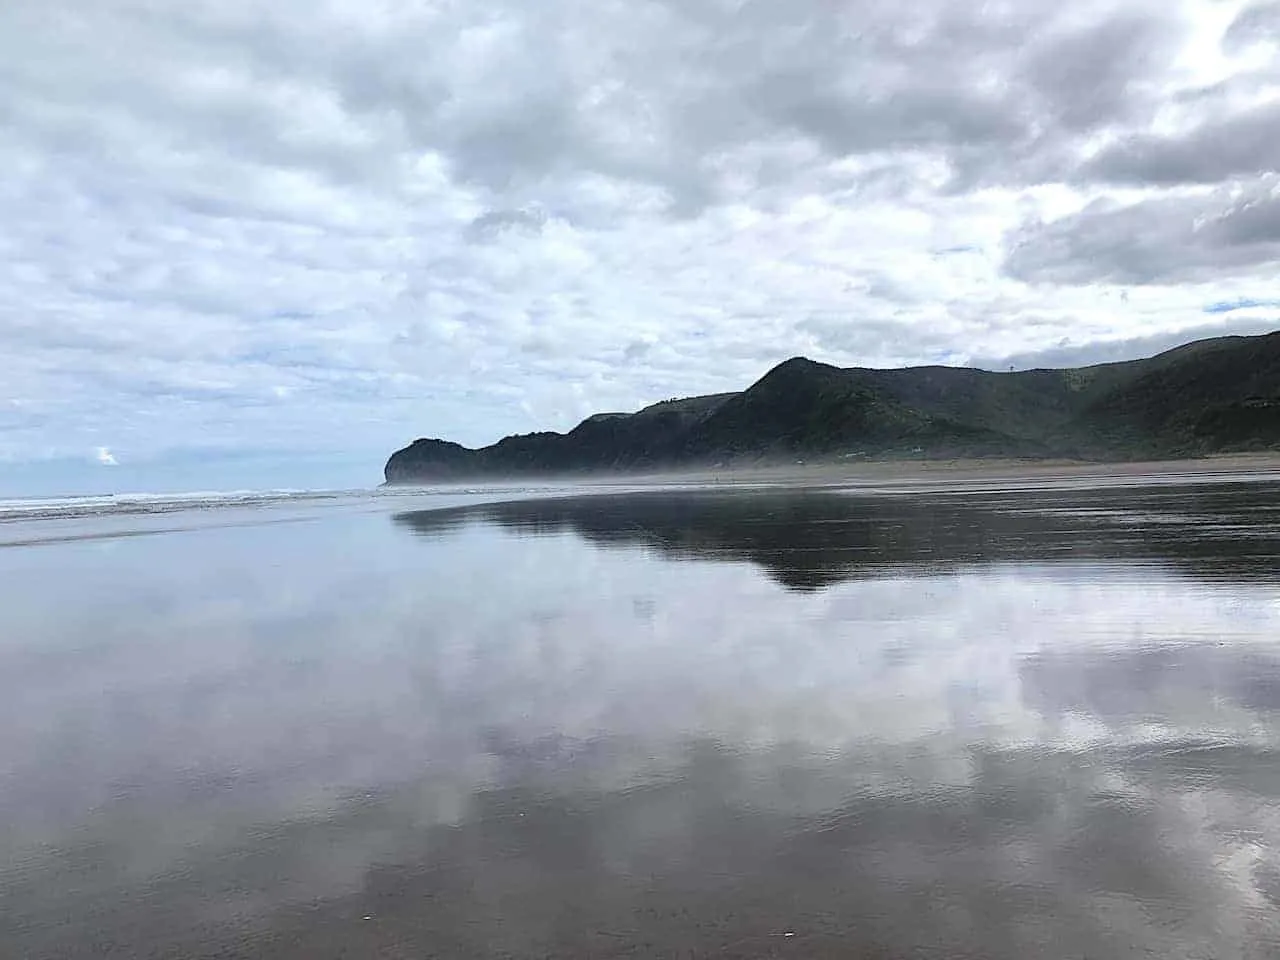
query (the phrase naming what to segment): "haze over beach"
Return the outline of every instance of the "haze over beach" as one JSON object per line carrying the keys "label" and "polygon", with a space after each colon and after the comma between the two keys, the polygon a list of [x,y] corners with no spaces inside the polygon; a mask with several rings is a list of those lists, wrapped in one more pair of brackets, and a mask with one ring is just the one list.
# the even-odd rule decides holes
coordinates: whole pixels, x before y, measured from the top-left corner
{"label": "haze over beach", "polygon": [[736,0],[181,0],[11,0],[0,4],[0,954],[25,960],[838,958],[1275,960],[1280,949],[1280,7],[1276,0],[923,2]]}

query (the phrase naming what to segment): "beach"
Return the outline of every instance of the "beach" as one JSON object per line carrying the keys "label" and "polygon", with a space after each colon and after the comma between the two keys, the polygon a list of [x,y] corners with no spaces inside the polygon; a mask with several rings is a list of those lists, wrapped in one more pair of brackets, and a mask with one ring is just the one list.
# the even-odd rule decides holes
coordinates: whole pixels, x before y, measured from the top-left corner
{"label": "beach", "polygon": [[793,465],[737,474],[357,492],[118,497],[0,504],[0,954],[24,958],[619,957],[1269,957],[1280,945],[1280,473],[1274,460],[1246,457],[1175,464]]}

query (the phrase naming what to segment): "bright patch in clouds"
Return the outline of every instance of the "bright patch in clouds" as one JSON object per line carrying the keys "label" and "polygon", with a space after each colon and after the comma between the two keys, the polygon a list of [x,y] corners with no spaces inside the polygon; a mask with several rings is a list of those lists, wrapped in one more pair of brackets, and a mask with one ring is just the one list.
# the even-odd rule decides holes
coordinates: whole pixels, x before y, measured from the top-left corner
{"label": "bright patch in clouds", "polygon": [[[285,462],[349,451],[377,479],[384,454],[419,434],[485,443],[506,432],[567,426],[592,411],[630,409],[672,395],[739,388],[791,354],[848,364],[1085,362],[1139,353],[1189,336],[1266,329],[1279,299],[1280,221],[1280,3],[1128,0],[807,4],[768,0],[498,0],[484,4],[383,0],[183,0],[47,0],[0,4],[0,328],[6,359],[0,462],[79,456],[107,431],[134,461],[265,451]],[[1237,303],[1243,290],[1260,309],[1209,311],[1204,305]]]}
{"label": "bright patch in clouds", "polygon": [[95,451],[95,458],[98,463],[104,466],[118,466],[118,461],[108,448],[99,446]]}

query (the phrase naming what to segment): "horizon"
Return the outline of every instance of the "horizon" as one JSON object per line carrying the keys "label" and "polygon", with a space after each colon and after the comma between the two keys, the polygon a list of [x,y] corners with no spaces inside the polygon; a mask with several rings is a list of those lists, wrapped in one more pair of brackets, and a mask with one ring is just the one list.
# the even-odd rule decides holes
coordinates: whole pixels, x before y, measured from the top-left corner
{"label": "horizon", "polygon": [[0,331],[8,360],[0,402],[0,497],[22,490],[341,488],[364,477],[377,484],[385,457],[420,435],[447,437],[472,448],[527,431],[564,431],[598,411],[641,409],[658,398],[733,392],[790,355],[844,367],[964,366],[995,371],[1133,360],[1187,341],[1280,328],[1280,202],[1269,131],[1280,118],[1280,21],[1266,2],[1216,2],[976,5],[944,0],[901,6],[682,3],[449,5],[341,0],[324,5],[201,0],[147,10],[129,0],[52,0],[0,8],[0,107],[8,119],[0,153],[10,174],[0,188]]}
{"label": "horizon", "polygon": [[[303,470],[317,466],[317,454],[305,453],[288,463],[264,451],[189,455],[176,462],[122,466],[109,449],[99,448],[94,458],[99,466],[109,466],[107,471],[91,468],[77,460],[19,465],[0,464],[0,499],[51,499],[105,496],[162,496],[187,494],[294,491],[299,492],[339,492],[372,490],[382,485],[380,464],[372,471],[369,462],[383,463],[394,451],[424,440],[457,444],[449,438],[424,436],[407,439],[395,450],[370,453],[370,461],[351,453],[327,459],[319,454],[323,475],[336,481],[322,485],[308,484]],[[940,366],[1004,375],[1040,369],[1071,370],[1088,366],[1152,358],[1160,354],[1216,339],[1262,336],[1280,332],[1279,328],[1255,334],[1234,334],[1172,342],[1152,353],[1101,360],[1088,364],[1044,366],[1018,365],[1003,370],[966,364],[946,364],[862,369],[903,370]],[[712,395],[674,396],[650,402],[630,411],[598,411],[588,415],[578,424],[599,416],[628,416],[652,406]],[[274,479],[278,482],[236,487],[236,478],[247,475]],[[536,429],[520,434],[506,434],[480,446],[489,446],[505,438],[563,431]],[[204,487],[196,485],[208,477],[211,466],[222,484]],[[761,377],[783,364],[795,360],[823,363],[798,355],[770,366]],[[736,391],[726,391],[723,395],[732,395],[748,388],[749,384]],[[1059,351],[1064,358],[1075,355],[1070,351]],[[256,465],[245,471],[245,460]],[[64,483],[63,490],[48,484]]]}

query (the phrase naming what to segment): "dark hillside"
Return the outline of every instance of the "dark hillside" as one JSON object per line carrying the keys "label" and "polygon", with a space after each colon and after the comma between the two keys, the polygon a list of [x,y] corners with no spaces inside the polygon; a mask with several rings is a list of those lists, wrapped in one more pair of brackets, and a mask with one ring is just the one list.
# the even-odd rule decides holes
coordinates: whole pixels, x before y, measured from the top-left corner
{"label": "dark hillside", "polygon": [[836,367],[797,357],[779,364],[743,392],[657,402],[633,414],[592,415],[566,434],[540,433],[511,437],[477,451],[439,440],[420,440],[393,455],[385,468],[388,482],[411,482],[464,477],[645,469],[812,458],[1042,456],[1124,459],[1194,455],[1237,450],[1280,449],[1280,332],[1257,337],[1228,337],[1192,343],[1148,359],[1073,369],[1002,372],[935,366],[887,370]]}

